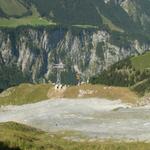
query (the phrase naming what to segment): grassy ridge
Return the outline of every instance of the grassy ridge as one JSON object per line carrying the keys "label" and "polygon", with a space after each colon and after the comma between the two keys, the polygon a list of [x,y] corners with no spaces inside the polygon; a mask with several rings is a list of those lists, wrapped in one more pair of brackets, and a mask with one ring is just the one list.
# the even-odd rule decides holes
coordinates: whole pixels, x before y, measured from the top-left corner
{"label": "grassy ridge", "polygon": [[123,101],[121,102],[130,103],[136,103],[138,99],[138,96],[128,88],[120,87],[111,87],[103,85],[98,85],[84,84],[80,86],[73,86],[69,88],[63,93],[63,97],[66,98],[98,98],[102,98],[112,100],[116,100],[120,99]]}
{"label": "grassy ridge", "polygon": [[136,57],[131,58],[131,59],[132,64],[136,70],[138,70],[142,71],[148,69],[149,71],[150,67],[150,52],[148,52],[144,54]]}
{"label": "grassy ridge", "polygon": [[[141,72],[150,72],[150,52],[148,52],[144,54],[143,55],[131,58],[132,65],[133,65],[135,69],[140,71]],[[148,94],[150,91],[150,74],[147,78],[142,81],[137,83],[132,87],[130,88],[133,90],[137,92],[138,94],[143,96]]]}
{"label": "grassy ridge", "polygon": [[20,86],[14,87],[11,88],[7,90],[0,94],[0,105],[19,105],[24,104],[37,102],[39,101],[48,99],[47,94],[49,90],[50,90],[52,86],[49,84],[40,84],[36,85],[28,84],[21,84]]}
{"label": "grassy ridge", "polygon": [[36,85],[30,84],[21,84],[21,85],[14,87],[10,88],[6,90],[0,94],[0,106],[3,105],[20,105],[24,104],[33,103],[48,99],[57,98],[95,98],[104,98],[108,99],[113,100],[121,99],[123,102],[130,103],[136,103],[138,99],[138,96],[128,88],[115,87],[111,87],[100,85],[93,85],[87,84],[79,86],[73,86],[69,87],[65,90],[61,90],[59,91],[55,90],[53,86],[49,84],[34,84]]}
{"label": "grassy ridge", "polygon": [[63,139],[65,138],[63,137],[69,137],[74,133],[69,134],[67,133],[53,134],[49,134],[31,127],[16,123],[10,122],[6,123],[0,123],[0,147],[2,142],[4,144],[8,147],[13,149],[17,148],[23,150],[72,150],[148,150],[150,146],[150,143],[138,142],[128,142],[130,143],[124,142],[114,142],[110,140],[102,142],[98,141],[90,142],[92,141],[85,140],[82,142],[75,142]]}

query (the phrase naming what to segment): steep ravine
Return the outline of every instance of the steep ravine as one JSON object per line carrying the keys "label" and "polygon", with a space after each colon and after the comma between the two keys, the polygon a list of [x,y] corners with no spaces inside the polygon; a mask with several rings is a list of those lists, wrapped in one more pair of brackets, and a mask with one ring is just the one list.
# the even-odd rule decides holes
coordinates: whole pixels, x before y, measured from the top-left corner
{"label": "steep ravine", "polygon": [[53,27],[55,28],[37,28],[25,27],[27,28],[7,29],[0,29],[0,62],[1,62],[7,65],[14,63],[25,73],[29,73],[33,80],[34,81],[43,81],[43,79],[47,80],[54,80],[56,73],[52,66],[54,63],[58,63],[60,59],[66,66],[66,73],[63,73],[63,79],[67,82],[74,82],[75,72],[81,73],[82,78],[87,79],[91,76],[102,71],[104,69],[116,62],[127,57],[127,56],[136,55],[150,49],[150,44],[140,42],[136,39],[132,40],[128,40],[128,43],[126,44],[112,42],[112,34],[104,30],[92,29],[89,30],[85,29],[72,29]]}

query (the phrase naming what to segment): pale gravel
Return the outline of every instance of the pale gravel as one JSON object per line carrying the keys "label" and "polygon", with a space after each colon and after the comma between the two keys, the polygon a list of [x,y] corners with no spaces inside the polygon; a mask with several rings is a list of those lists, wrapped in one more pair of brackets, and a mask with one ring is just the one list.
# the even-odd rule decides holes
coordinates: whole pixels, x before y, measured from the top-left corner
{"label": "pale gravel", "polygon": [[84,135],[91,139],[96,139],[94,138],[103,139],[110,139],[110,138],[118,140],[129,140],[150,141],[150,106],[140,107],[133,107],[128,104],[122,104],[120,100],[115,101],[111,101],[104,99],[93,98],[89,99],[70,99],[72,100],[64,99],[58,99],[48,100],[40,102],[34,104],[30,104],[19,106],[8,106],[0,108],[0,122],[14,121],[17,122],[22,123],[36,127],[49,132],[70,131],[76,131],[80,132]]}

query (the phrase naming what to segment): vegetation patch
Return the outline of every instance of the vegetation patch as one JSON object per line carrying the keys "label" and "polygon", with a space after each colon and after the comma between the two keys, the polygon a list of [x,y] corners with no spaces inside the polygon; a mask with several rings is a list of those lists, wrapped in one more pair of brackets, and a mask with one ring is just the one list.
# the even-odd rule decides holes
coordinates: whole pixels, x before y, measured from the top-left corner
{"label": "vegetation patch", "polygon": [[99,42],[96,48],[96,55],[99,56],[103,61],[104,59],[104,49],[105,43],[103,42]]}
{"label": "vegetation patch", "polygon": [[143,96],[150,92],[150,78],[144,80],[140,82],[139,82],[133,86],[130,88],[137,93],[139,95]]}
{"label": "vegetation patch", "polygon": [[103,15],[101,15],[103,22],[103,24],[108,25],[109,28],[113,31],[124,32],[121,28],[112,23],[112,21]]}
{"label": "vegetation patch", "polygon": [[63,94],[63,98],[84,98],[86,101],[86,98],[102,98],[112,100],[116,100],[120,99],[123,101],[121,102],[130,103],[136,103],[138,99],[138,96],[132,91],[128,88],[120,87],[114,87],[102,85],[96,85],[86,84],[82,84],[84,85],[76,86],[72,86],[65,90]]}
{"label": "vegetation patch", "polygon": [[22,73],[22,72],[16,65],[12,65],[6,66],[3,64],[1,64],[0,67],[0,91],[2,91],[12,86],[15,86],[20,84],[21,83],[29,82],[30,80],[28,76],[28,75]]}
{"label": "vegetation patch", "polygon": [[8,89],[1,93],[0,94],[0,106],[5,105],[19,105],[31,103],[35,103],[41,101],[49,99],[62,98],[67,98],[68,100],[72,98],[78,99],[83,98],[86,100],[86,98],[103,98],[111,100],[115,100],[120,99],[124,102],[127,103],[136,103],[138,99],[138,97],[136,93],[132,91],[128,88],[122,87],[113,87],[102,85],[97,85],[85,84],[78,86],[71,86],[61,90],[55,90],[54,86],[53,86],[50,84],[20,84],[19,86],[13,87]]}
{"label": "vegetation patch", "polygon": [[93,29],[98,29],[98,26],[90,25],[73,25],[71,26],[76,27],[86,29],[90,28]]}
{"label": "vegetation patch", "polygon": [[12,28],[12,27],[14,28],[20,26],[26,25],[37,26],[44,26],[55,25],[55,23],[47,21],[46,19],[37,17],[35,16],[27,16],[29,17],[24,17],[19,19],[13,18],[8,19],[4,18],[0,18],[0,27],[7,27]]}
{"label": "vegetation patch", "polygon": [[142,55],[135,57],[131,58],[131,60],[133,67],[137,70],[143,71],[146,70],[150,70],[150,52],[147,52]]}
{"label": "vegetation patch", "polygon": [[55,25],[57,24],[53,22],[49,20],[48,20],[45,18],[41,17],[39,13],[37,11],[35,7],[32,7],[32,15],[26,16],[19,18],[12,18],[14,17],[6,18],[0,18],[0,27],[11,27],[9,28],[15,27],[13,28],[20,26],[26,25],[37,26],[44,26]]}
{"label": "vegetation patch", "polygon": [[48,99],[47,94],[49,90],[50,90],[52,86],[49,84],[21,84],[21,85],[14,87],[8,89],[0,94],[0,105],[20,105],[25,104],[38,102],[39,101]]}

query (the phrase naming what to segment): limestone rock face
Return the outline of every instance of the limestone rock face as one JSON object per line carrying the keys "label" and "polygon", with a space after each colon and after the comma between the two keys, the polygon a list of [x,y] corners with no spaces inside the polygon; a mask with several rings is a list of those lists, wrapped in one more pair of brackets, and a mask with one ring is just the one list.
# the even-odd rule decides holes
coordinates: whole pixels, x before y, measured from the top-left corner
{"label": "limestone rock face", "polygon": [[43,81],[43,79],[47,80],[53,80],[56,76],[56,72],[53,68],[53,64],[58,63],[60,59],[65,64],[64,81],[65,77],[72,82],[72,78],[75,78],[75,72],[80,73],[84,81],[90,77],[100,72],[108,67],[114,63],[127,57],[127,56],[136,55],[150,49],[150,45],[146,43],[140,43],[137,39],[129,41],[128,45],[122,45],[118,46],[118,44],[111,42],[111,34],[104,30],[81,30],[77,32],[70,29],[47,29],[43,28],[39,30],[39,29],[29,27],[24,29],[11,29],[5,30],[1,29],[0,34],[0,61],[7,65],[14,63],[25,73],[29,74],[33,81]]}

